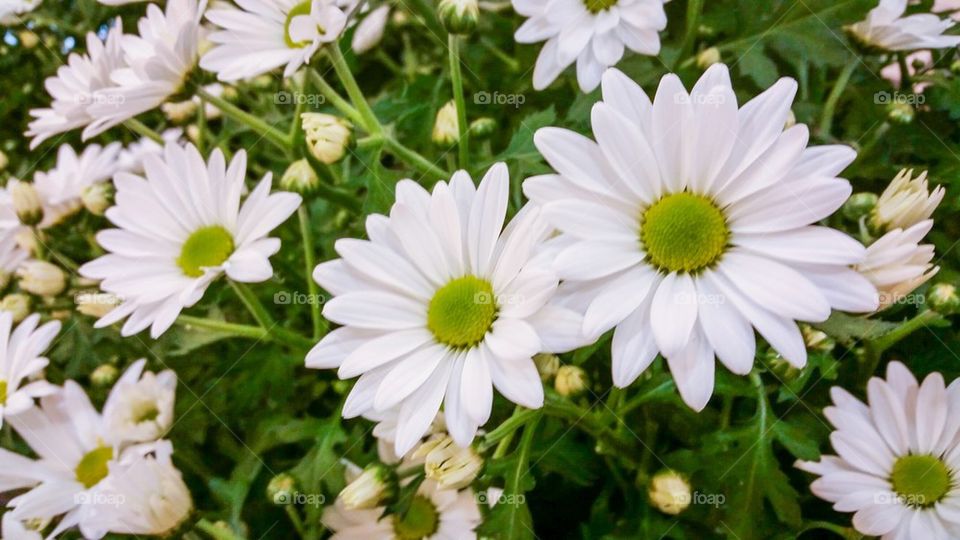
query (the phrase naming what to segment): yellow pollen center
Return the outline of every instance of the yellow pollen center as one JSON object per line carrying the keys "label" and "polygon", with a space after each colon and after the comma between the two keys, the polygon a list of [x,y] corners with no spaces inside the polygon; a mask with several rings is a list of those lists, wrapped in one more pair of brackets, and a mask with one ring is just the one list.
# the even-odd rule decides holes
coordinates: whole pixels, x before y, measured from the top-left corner
{"label": "yellow pollen center", "polygon": [[181,249],[181,253],[176,262],[186,275],[192,277],[199,277],[203,275],[203,268],[218,266],[228,259],[234,250],[234,243],[232,235],[224,228],[218,225],[214,225],[198,229],[189,236]]}
{"label": "yellow pollen center", "polygon": [[473,347],[482,340],[496,319],[497,309],[492,286],[488,281],[472,276],[465,276],[451,281],[437,291],[429,303],[427,317],[427,326],[439,342],[455,348]]}
{"label": "yellow pollen center", "polygon": [[109,471],[108,463],[113,457],[113,448],[101,446],[89,452],[82,457],[75,470],[76,479],[87,489],[93,487],[106,477]]}
{"label": "yellow pollen center", "polygon": [[650,264],[666,272],[696,273],[716,263],[726,250],[731,235],[722,211],[707,197],[686,192],[681,192],[664,196],[644,211],[640,220],[640,240]]}
{"label": "yellow pollen center", "polygon": [[917,507],[929,507],[941,500],[950,491],[952,483],[952,474],[944,462],[938,458],[930,455],[907,455],[900,458],[895,462],[890,480],[895,492],[905,499],[905,504]]}

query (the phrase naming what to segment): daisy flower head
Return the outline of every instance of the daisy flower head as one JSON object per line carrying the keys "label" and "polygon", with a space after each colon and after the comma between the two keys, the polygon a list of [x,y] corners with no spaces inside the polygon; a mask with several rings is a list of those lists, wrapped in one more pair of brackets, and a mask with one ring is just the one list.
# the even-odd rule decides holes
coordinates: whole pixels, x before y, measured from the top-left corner
{"label": "daisy flower head", "polygon": [[908,228],[922,221],[930,218],[945,196],[945,190],[943,186],[938,186],[931,191],[928,187],[927,171],[922,172],[919,176],[913,177],[913,170],[903,169],[880,196],[870,218],[872,226],[878,230],[887,230],[897,228]]}
{"label": "daisy flower head", "polygon": [[442,489],[433,480],[425,480],[421,484],[404,515],[386,514],[384,506],[370,509],[349,509],[339,497],[334,505],[328,506],[323,512],[322,523],[334,532],[331,540],[349,540],[363,538],[372,538],[398,540],[455,538],[459,540],[473,539],[477,537],[475,530],[481,522],[481,516],[473,490],[468,488],[463,490]]}
{"label": "daisy flower head", "polygon": [[38,226],[42,228],[54,226],[79,210],[82,205],[81,197],[85,189],[94,184],[109,180],[116,170],[117,160],[122,148],[120,143],[111,143],[105,147],[95,144],[87,145],[79,156],[69,144],[62,144],[58,151],[56,167],[46,172],[38,172],[34,177],[34,185],[43,208],[43,219]]}
{"label": "daisy flower head", "polygon": [[176,384],[177,380],[174,372],[169,369],[159,373],[144,372],[145,359],[140,359],[132,364],[117,381],[113,387],[103,407],[104,420],[109,430],[118,437],[131,442],[145,442],[157,440],[164,436],[173,423]]}
{"label": "daisy flower head", "polygon": [[48,365],[49,360],[42,355],[50,346],[61,327],[60,321],[52,321],[38,327],[39,315],[30,315],[14,328],[13,315],[10,311],[0,311],[0,427],[5,417],[18,414],[32,407],[36,398],[48,395],[54,392],[56,387],[43,380],[37,380],[23,384],[27,380],[38,375]]}
{"label": "daisy flower head", "polygon": [[42,0],[0,0],[0,25],[10,26],[18,24],[23,22],[21,16],[34,10],[41,4]]}
{"label": "daisy flower head", "polygon": [[557,289],[557,276],[544,264],[532,264],[535,248],[549,232],[537,209],[526,207],[504,228],[510,184],[506,165],[498,162],[486,174],[477,189],[466,172],[456,172],[450,182],[437,182],[431,194],[410,179],[397,184],[397,199],[388,216],[374,215],[367,219],[368,240],[340,239],[334,246],[341,258],[317,265],[313,278],[335,297],[324,304],[324,317],[343,326],[328,334],[306,357],[307,368],[338,368],[340,378],[360,377],[343,407],[345,418],[398,407],[395,454],[404,455],[427,431],[443,402],[447,429],[460,446],[468,445],[492,412],[493,386],[514,403],[535,409],[543,404],[543,389],[532,356],[549,346],[550,334],[569,329],[534,326],[533,319]]}
{"label": "daisy flower head", "polygon": [[905,229],[898,228],[890,231],[868,246],[864,260],[854,268],[874,284],[880,293],[880,310],[907,299],[908,295],[929,280],[938,273],[939,267],[932,263],[935,254],[934,245],[920,243],[933,226],[933,220],[924,220]]}
{"label": "daisy flower head", "polygon": [[29,148],[33,149],[52,136],[89,125],[95,118],[88,110],[95,101],[95,93],[99,90],[112,86],[111,73],[115,70],[124,66],[123,49],[121,45],[124,38],[121,23],[118,19],[109,31],[104,42],[93,31],[87,34],[87,50],[85,54],[73,53],[68,57],[66,65],[60,67],[57,71],[57,75],[46,79],[45,87],[52,99],[51,107],[31,110],[30,115],[34,118],[29,124],[26,136],[33,137]]}
{"label": "daisy flower head", "polygon": [[798,461],[797,467],[820,477],[811,484],[811,491],[817,496],[832,503],[837,512],[854,512],[853,525],[860,533],[888,540],[903,538],[957,538],[960,534],[960,476],[960,384],[956,380],[947,387],[941,373],[931,373],[920,384],[907,367],[898,362],[890,362],[885,379],[876,376],[868,382],[866,404],[838,386],[832,389],[833,406],[824,409],[824,414],[836,430],[831,433],[830,440],[836,455],[824,455],[818,462]]}
{"label": "daisy flower head", "polygon": [[953,27],[955,23],[949,19],[943,19],[932,13],[923,13],[904,16],[908,5],[908,0],[880,0],[878,6],[869,12],[867,18],[846,28],[856,41],[865,47],[893,51],[911,51],[921,49],[939,49],[955,47],[960,43],[960,36],[944,35],[945,31]]}
{"label": "daisy flower head", "polygon": [[251,78],[285,65],[284,77],[291,76],[312,58],[322,44],[336,41],[347,23],[347,14],[332,0],[238,0],[239,8],[211,9],[205,17],[220,28],[209,36],[209,40],[215,44],[214,48],[204,55],[200,62],[201,68],[218,73],[219,80],[228,81]]}
{"label": "daisy flower head", "polygon": [[785,79],[739,108],[724,64],[710,67],[689,94],[675,75],[664,76],[652,103],[639,86],[614,68],[603,74],[603,99],[592,110],[594,140],[565,129],[544,128],[535,133],[535,145],[557,173],[526,179],[523,192],[542,208],[544,218],[562,233],[555,240],[563,245],[553,265],[562,281],[558,294],[565,305],[583,310],[583,333],[593,340],[615,328],[612,344],[613,381],[619,388],[630,384],[660,353],[667,361],[683,400],[693,409],[702,410],[713,392],[716,356],[732,373],[745,374],[751,370],[756,346],[754,328],[791,364],[803,367],[808,353],[796,321],[824,321],[833,308],[864,313],[877,308],[877,290],[848,266],[862,261],[865,249],[859,242],[833,229],[812,225],[838,210],[852,192],[848,181],[835,177],[856,157],[852,149],[842,146],[807,148],[808,128],[801,124],[783,130],[797,86],[793,79]]}
{"label": "daisy flower head", "polygon": [[295,212],[301,201],[300,196],[292,193],[270,193],[272,176],[267,173],[241,205],[246,169],[246,152],[238,152],[228,166],[221,151],[215,149],[207,163],[193,145],[182,146],[170,143],[166,146],[162,157],[148,155],[145,159],[145,177],[122,172],[115,175],[116,205],[107,210],[106,216],[117,228],[104,230],[97,234],[98,241],[109,253],[80,267],[81,276],[101,281],[100,288],[121,298],[121,304],[97,322],[99,328],[127,318],[121,333],[127,337],[151,326],[151,336],[157,338],[170,327],[182,310],[197,303],[211,282],[222,274],[238,282],[262,282],[273,276],[269,258],[280,249],[280,240],[266,236]]}
{"label": "daisy flower head", "polygon": [[168,0],[165,11],[156,4],[148,4],[146,15],[138,21],[139,35],[125,35],[121,43],[125,65],[112,71],[110,78],[112,85],[95,91],[88,111],[93,120],[82,132],[84,141],[138,115],[157,107],[183,90],[198,58],[198,51],[203,32],[200,19],[206,6],[206,0]]}
{"label": "daisy flower head", "polygon": [[549,86],[567,67],[576,62],[577,80],[582,91],[591,93],[599,84],[604,70],[617,64],[623,56],[625,48],[640,54],[655,56],[660,52],[659,32],[666,28],[667,20],[663,5],[667,0],[512,0],[513,8],[521,15],[528,18],[514,35],[518,43],[534,43],[546,41],[538,57],[533,74],[534,89],[540,90]]}

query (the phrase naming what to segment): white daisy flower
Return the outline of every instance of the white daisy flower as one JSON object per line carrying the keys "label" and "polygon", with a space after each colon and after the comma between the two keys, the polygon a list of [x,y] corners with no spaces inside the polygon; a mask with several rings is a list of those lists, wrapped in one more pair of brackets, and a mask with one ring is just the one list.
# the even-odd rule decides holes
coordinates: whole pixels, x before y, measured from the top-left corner
{"label": "white daisy flower", "polygon": [[8,26],[19,24],[24,22],[21,16],[34,10],[41,4],[42,0],[0,0],[0,25]]}
{"label": "white daisy flower", "polygon": [[49,364],[49,360],[41,355],[46,351],[61,328],[60,321],[52,321],[38,327],[40,317],[36,314],[30,315],[14,328],[12,312],[0,310],[0,427],[3,423],[4,416],[10,417],[33,407],[35,398],[50,395],[57,388],[44,380],[36,380],[23,385],[24,382],[37,375]]}
{"label": "white daisy flower", "polygon": [[960,42],[960,36],[944,35],[945,31],[953,27],[954,23],[951,19],[943,19],[931,13],[916,14],[904,17],[909,0],[880,0],[878,6],[869,12],[867,19],[846,28],[856,40],[868,47],[874,47],[891,51],[910,51],[920,49],[938,49],[956,47]]}
{"label": "white daisy flower", "polygon": [[881,195],[871,215],[871,222],[877,229],[884,230],[899,228],[908,228],[922,221],[930,218],[945,196],[945,190],[943,186],[938,186],[931,192],[928,187],[927,170],[913,179],[913,170],[903,169],[894,179]]}
{"label": "white daisy flower", "polygon": [[322,44],[335,41],[346,26],[347,16],[332,0],[238,0],[239,8],[211,9],[205,17],[222,29],[211,34],[208,39],[216,46],[202,57],[200,64],[202,68],[217,73],[220,80],[229,81],[252,78],[284,65],[284,77],[289,77],[310,60]]}
{"label": "white daisy flower", "polygon": [[414,538],[467,540],[477,538],[475,531],[481,521],[481,515],[472,488],[459,491],[441,489],[433,480],[424,480],[410,504],[406,515],[384,514],[384,507],[348,510],[340,499],[325,509],[322,518],[323,524],[335,533],[330,540],[350,540],[368,538],[404,540]]}
{"label": "white daisy flower", "polygon": [[53,100],[50,108],[30,110],[30,115],[35,118],[29,125],[25,136],[33,138],[29,148],[34,149],[42,142],[55,135],[86,126],[95,120],[88,110],[95,100],[95,92],[113,85],[109,77],[113,71],[124,66],[122,43],[124,38],[121,24],[118,19],[109,32],[104,43],[93,31],[87,34],[87,52],[83,54],[73,53],[68,57],[66,65],[60,67],[55,76],[46,79],[45,88]]}
{"label": "white daisy flower", "polygon": [[863,261],[854,268],[873,283],[880,292],[880,308],[883,309],[903,300],[913,291],[933,277],[940,269],[932,263],[935,254],[933,245],[920,243],[933,226],[933,220],[924,220],[906,229],[893,229],[869,246]]}
{"label": "white daisy flower", "polygon": [[82,133],[84,141],[138,115],[158,107],[169,98],[183,90],[198,58],[198,48],[203,32],[200,21],[207,0],[168,0],[165,12],[155,4],[148,5],[146,15],[138,21],[139,35],[126,35],[121,43],[125,66],[111,72],[113,86],[95,91],[88,112],[94,119]]}
{"label": "white daisy flower", "polygon": [[[10,278],[29,258],[29,253],[20,247],[17,241],[17,235],[19,232],[19,224],[7,225],[8,221],[4,218],[0,218],[0,283]],[[0,214],[3,214],[7,206],[2,202],[0,202]],[[6,193],[0,190],[0,199]]]}
{"label": "white daisy flower", "polygon": [[[376,423],[372,432],[377,441],[378,458],[382,462],[388,464],[396,464],[402,460],[411,461],[407,455],[397,455],[394,449],[399,421],[400,407],[395,407],[385,411],[369,410],[361,416]],[[415,445],[422,441],[423,439],[436,433],[446,432],[446,427],[443,412],[440,411],[419,441],[415,442]]]}
{"label": "white daisy flower", "polygon": [[866,405],[839,386],[832,389],[833,405],[824,409],[824,414],[836,429],[829,437],[836,455],[825,455],[817,462],[797,461],[797,467],[821,477],[811,483],[811,491],[819,497],[833,503],[837,512],[855,512],[852,525],[862,534],[880,537],[884,540],[915,538],[942,539],[960,537],[960,426],[960,384],[956,380],[947,387],[941,374],[932,372],[920,385],[909,370],[900,362],[890,362],[885,380],[875,376],[868,383]]}
{"label": "white daisy flower", "polygon": [[123,336],[133,335],[150,326],[152,337],[157,338],[171,326],[182,310],[197,303],[211,282],[223,273],[238,282],[262,282],[273,276],[269,258],[280,249],[280,239],[265,237],[295,212],[301,201],[300,196],[292,193],[270,193],[272,174],[267,174],[241,205],[240,199],[246,173],[246,153],[240,150],[227,168],[222,152],[215,150],[206,164],[194,145],[167,144],[162,159],[152,155],[145,158],[146,178],[126,173],[115,174],[116,206],[107,210],[106,217],[119,228],[100,231],[97,236],[98,242],[110,253],[82,266],[79,271],[84,277],[101,280],[101,289],[122,298],[123,303],[97,322],[97,327],[105,327],[129,316],[122,329]]}
{"label": "white daisy flower", "polygon": [[409,179],[397,184],[397,201],[388,216],[372,215],[366,221],[370,240],[340,239],[334,247],[342,258],[317,265],[313,278],[335,297],[324,304],[324,317],[344,326],[328,334],[305,358],[309,368],[338,368],[340,378],[360,377],[343,407],[344,418],[399,407],[395,454],[404,455],[427,431],[443,401],[448,430],[460,446],[466,446],[490,416],[494,386],[509,400],[532,409],[543,405],[543,387],[531,356],[551,347],[553,335],[567,333],[572,325],[555,322],[553,326],[534,327],[534,317],[556,291],[557,278],[546,265],[531,263],[536,245],[549,233],[536,208],[525,208],[503,229],[509,190],[508,168],[500,162],[488,171],[477,189],[466,172],[457,172],[450,182],[437,182],[431,194]]}
{"label": "white daisy flower", "polygon": [[104,420],[110,432],[125,440],[135,442],[147,442],[162,438],[173,424],[175,394],[177,379],[175,373],[168,369],[156,374],[148,371],[144,373],[145,359],[140,359],[132,364],[118,380],[112,389],[103,407]]}
{"label": "white daisy flower", "polygon": [[[142,174],[144,171],[144,161],[147,155],[162,156],[164,146],[150,138],[143,137],[138,140],[128,145],[118,154],[115,168],[117,172],[126,172],[136,174]],[[160,134],[165,143],[178,143],[181,139],[184,131],[180,128],[171,128],[164,131]]]}
{"label": "white daisy flower", "polygon": [[117,160],[122,148],[120,143],[111,143],[105,147],[95,144],[86,146],[79,156],[69,144],[61,145],[58,151],[56,167],[46,172],[37,172],[34,176],[34,186],[40,198],[44,213],[43,218],[39,226],[43,228],[50,227],[59,223],[80,209],[82,205],[81,197],[85,189],[94,184],[110,179],[116,170]]}
{"label": "white daisy flower", "polygon": [[556,257],[555,268],[562,281],[558,302],[584,310],[583,333],[593,340],[614,327],[612,354],[614,384],[624,388],[651,364],[658,352],[665,357],[685,403],[699,411],[707,404],[714,386],[715,356],[736,375],[750,372],[755,354],[754,328],[792,365],[803,366],[808,355],[796,321],[824,321],[833,308],[866,313],[878,307],[875,287],[847,266],[861,262],[865,249],[859,242],[836,230],[814,225],[840,208],[852,191],[849,182],[836,177],[856,156],[844,145],[807,148],[808,128],[802,124],[783,130],[797,85],[786,78],[739,109],[726,66],[717,63],[705,73],[689,95],[675,74],[663,77],[653,104],[638,85],[613,68],[603,76],[603,101],[593,106],[592,125],[597,142],[566,129],[543,128],[534,137],[538,149],[558,173],[526,179],[523,192],[543,209],[543,216],[562,233],[555,241],[567,244]]}
{"label": "white daisy flower", "polygon": [[512,0],[515,11],[529,19],[515,32],[516,42],[523,43],[546,42],[538,57],[533,74],[533,86],[538,90],[546,88],[572,63],[577,63],[577,80],[582,91],[591,92],[598,86],[605,69],[618,63],[623,56],[625,47],[639,54],[655,56],[660,52],[660,41],[658,32],[666,28],[667,20],[663,5],[669,0]]}

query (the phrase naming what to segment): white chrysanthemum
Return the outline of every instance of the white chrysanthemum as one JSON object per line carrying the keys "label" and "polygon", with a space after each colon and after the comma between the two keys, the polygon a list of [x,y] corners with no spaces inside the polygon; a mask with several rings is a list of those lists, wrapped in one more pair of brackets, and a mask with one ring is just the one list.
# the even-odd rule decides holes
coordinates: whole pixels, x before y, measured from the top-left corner
{"label": "white chrysanthemum", "polygon": [[332,0],[238,0],[239,8],[212,9],[206,14],[207,19],[222,29],[211,34],[208,39],[216,46],[202,57],[200,64],[203,68],[217,73],[220,80],[229,81],[251,78],[285,65],[284,76],[289,77],[310,60],[321,44],[335,41],[346,26],[347,16]]}
{"label": "white chrysanthemum", "polygon": [[547,265],[531,263],[536,245],[548,232],[537,209],[526,207],[503,229],[509,191],[508,167],[501,163],[492,166],[477,189],[466,172],[457,172],[450,182],[438,182],[431,193],[409,179],[397,184],[397,200],[388,217],[374,214],[367,219],[368,240],[340,239],[334,247],[342,258],[317,265],[313,278],[335,297],[324,305],[324,316],[344,326],[328,334],[307,356],[306,365],[312,368],[338,368],[340,378],[360,377],[342,409],[345,417],[400,407],[395,445],[397,455],[404,455],[425,433],[443,401],[448,429],[458,444],[467,446],[491,413],[494,386],[507,398],[526,407],[541,407],[544,390],[531,356],[543,350],[552,350],[564,335],[578,327],[563,309],[551,307],[545,309],[561,312],[562,318],[545,317],[550,323],[536,326],[536,317],[557,288],[557,278]]}
{"label": "white chrysanthemum", "polygon": [[933,226],[933,220],[924,220],[906,229],[895,229],[887,233],[868,247],[863,261],[856,266],[857,270],[874,284],[880,292],[880,309],[885,308],[905,299],[907,295],[934,276],[940,269],[932,263],[935,254],[933,245],[920,243]]}
{"label": "white chrysanthemum", "polygon": [[944,35],[945,31],[953,27],[954,23],[951,19],[943,19],[931,13],[916,14],[904,17],[909,0],[880,0],[878,6],[869,12],[867,19],[847,27],[856,40],[869,47],[875,47],[891,51],[910,51],[920,49],[938,49],[956,47],[960,42],[960,36]]}
{"label": "white chrysanthemum", "polygon": [[30,12],[37,8],[41,4],[42,0],[0,0],[0,25],[16,25],[24,22],[20,16]]}
{"label": "white chrysanthemum", "polygon": [[121,330],[124,336],[132,335],[150,326],[155,339],[169,328],[182,310],[195,304],[212,281],[222,274],[240,282],[261,282],[273,276],[269,258],[280,249],[280,240],[266,236],[290,216],[301,203],[300,195],[288,193],[270,193],[272,175],[268,173],[240,206],[246,171],[246,153],[239,151],[227,168],[222,152],[215,150],[206,164],[195,147],[167,144],[162,159],[151,155],[145,158],[146,178],[122,172],[115,175],[117,205],[107,210],[106,217],[119,228],[98,232],[97,240],[110,253],[84,265],[79,271],[84,277],[101,280],[101,289],[123,299],[123,303],[97,322],[99,328],[129,317]]}
{"label": "white chrysanthemum", "polygon": [[[28,253],[20,247],[17,241],[17,235],[20,230],[19,224],[8,225],[9,222],[0,217],[0,284],[9,283],[9,279],[29,257]],[[0,202],[0,214],[4,214],[5,204]],[[0,201],[5,193],[4,191],[0,190]]]}
{"label": "white chrysanthemum", "polygon": [[576,61],[578,85],[585,92],[593,91],[599,84],[604,70],[617,64],[623,56],[625,47],[639,54],[655,56],[660,52],[659,32],[666,27],[667,19],[663,5],[667,0],[511,0],[518,14],[530,18],[516,31],[515,38],[518,43],[546,42],[538,57],[533,76],[534,88],[539,90],[547,87],[570,65]]}
{"label": "white chrysanthemum", "polygon": [[[138,140],[130,144],[121,151],[117,157],[115,172],[126,172],[134,174],[141,174],[145,171],[143,163],[147,155],[162,156],[164,146],[150,138],[143,137]],[[178,143],[181,139],[184,131],[180,128],[171,128],[162,132],[161,136],[165,143]]]}
{"label": "white chrysanthemum", "polygon": [[465,489],[460,491],[440,489],[433,480],[425,480],[418,489],[410,504],[406,515],[384,514],[384,507],[348,510],[340,499],[325,509],[322,518],[323,524],[335,533],[330,540],[350,540],[374,538],[387,540],[428,539],[451,539],[464,540],[476,538],[475,530],[482,520],[473,489]]}
{"label": "white chrysanthemum", "polygon": [[116,172],[117,160],[122,148],[119,143],[111,143],[105,147],[95,144],[86,146],[79,156],[69,144],[62,144],[58,151],[56,167],[46,172],[39,172],[34,175],[34,186],[41,200],[44,212],[41,228],[53,226],[80,209],[82,205],[81,197],[85,189],[91,185],[108,180]]}
{"label": "white chrysanthemum", "polygon": [[840,387],[834,387],[831,394],[835,405],[824,409],[824,414],[836,429],[829,437],[836,455],[824,455],[819,462],[798,462],[797,467],[821,477],[811,483],[811,491],[819,497],[833,503],[837,512],[854,512],[853,525],[862,535],[881,536],[883,540],[906,539],[943,539],[960,537],[960,434],[960,384],[955,380],[948,388],[939,372],[928,375],[921,385],[907,368],[898,361],[888,364],[886,380],[876,377],[871,379],[867,388],[868,405],[862,402]]}
{"label": "white chrysanthemum", "polygon": [[188,78],[197,61],[199,44],[203,32],[200,21],[207,0],[168,0],[165,11],[155,4],[148,5],[146,15],[138,21],[139,35],[125,35],[121,44],[125,66],[111,72],[113,86],[95,91],[88,112],[94,119],[83,132],[84,140],[97,135],[116,125],[159,106],[168,99],[184,89]]}
{"label": "white chrysanthemum", "polygon": [[124,38],[121,24],[119,19],[110,30],[104,43],[93,31],[87,34],[87,54],[72,53],[67,60],[67,64],[58,68],[57,75],[46,79],[45,88],[53,100],[50,108],[30,110],[30,115],[35,118],[29,125],[25,136],[33,138],[30,145],[32,150],[45,140],[57,134],[86,126],[95,120],[88,110],[95,100],[95,92],[113,85],[110,79],[111,73],[124,65],[121,43]]}
{"label": "white chrysanthemum", "polygon": [[871,223],[880,230],[886,230],[898,228],[908,228],[922,221],[930,218],[945,196],[945,190],[943,186],[938,186],[931,192],[928,187],[927,172],[925,171],[915,178],[912,177],[913,171],[904,168],[894,179],[881,195],[871,215]]}
{"label": "white chrysanthemum", "polygon": [[175,394],[177,379],[175,373],[168,369],[159,373],[143,372],[146,359],[140,359],[132,364],[118,380],[112,389],[103,407],[103,416],[108,429],[118,437],[134,442],[147,442],[162,438],[173,424]]}
{"label": "white chrysanthemum", "polygon": [[23,412],[34,405],[34,399],[52,394],[57,388],[44,380],[38,380],[22,385],[27,379],[38,374],[49,364],[49,360],[42,355],[48,348],[59,331],[61,326],[60,321],[52,321],[38,327],[39,315],[30,315],[14,328],[12,314],[7,311],[0,311],[0,426],[2,426],[4,418]]}
{"label": "white chrysanthemum", "polygon": [[613,379],[618,388],[630,384],[660,353],[666,358],[683,400],[695,410],[703,409],[713,392],[715,356],[736,375],[751,371],[756,347],[754,328],[792,365],[803,366],[808,355],[796,321],[823,321],[833,308],[864,313],[877,307],[877,290],[865,279],[847,266],[861,262],[865,249],[859,242],[834,229],[813,225],[839,209],[852,192],[848,181],[835,177],[856,157],[852,149],[842,146],[807,148],[808,128],[800,124],[784,130],[797,82],[786,78],[739,109],[726,66],[717,63],[705,73],[689,95],[675,74],[663,77],[653,104],[638,85],[613,68],[603,76],[603,101],[593,106],[592,128],[598,142],[568,130],[544,127],[534,135],[538,149],[558,173],[526,179],[524,193],[543,208],[543,216],[563,233],[554,242],[562,245],[554,265],[562,281],[558,302],[584,311],[583,333],[592,340],[615,327],[612,346]]}

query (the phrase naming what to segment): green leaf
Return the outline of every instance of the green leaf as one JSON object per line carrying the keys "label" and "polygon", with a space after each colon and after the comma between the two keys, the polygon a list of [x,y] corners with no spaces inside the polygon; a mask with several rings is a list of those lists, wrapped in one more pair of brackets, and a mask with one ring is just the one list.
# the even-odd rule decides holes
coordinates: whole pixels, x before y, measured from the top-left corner
{"label": "green leaf", "polygon": [[898,324],[876,319],[870,319],[848,315],[835,310],[825,322],[811,324],[816,328],[826,333],[840,342],[848,345],[860,340],[869,339],[875,339],[897,328]]}

